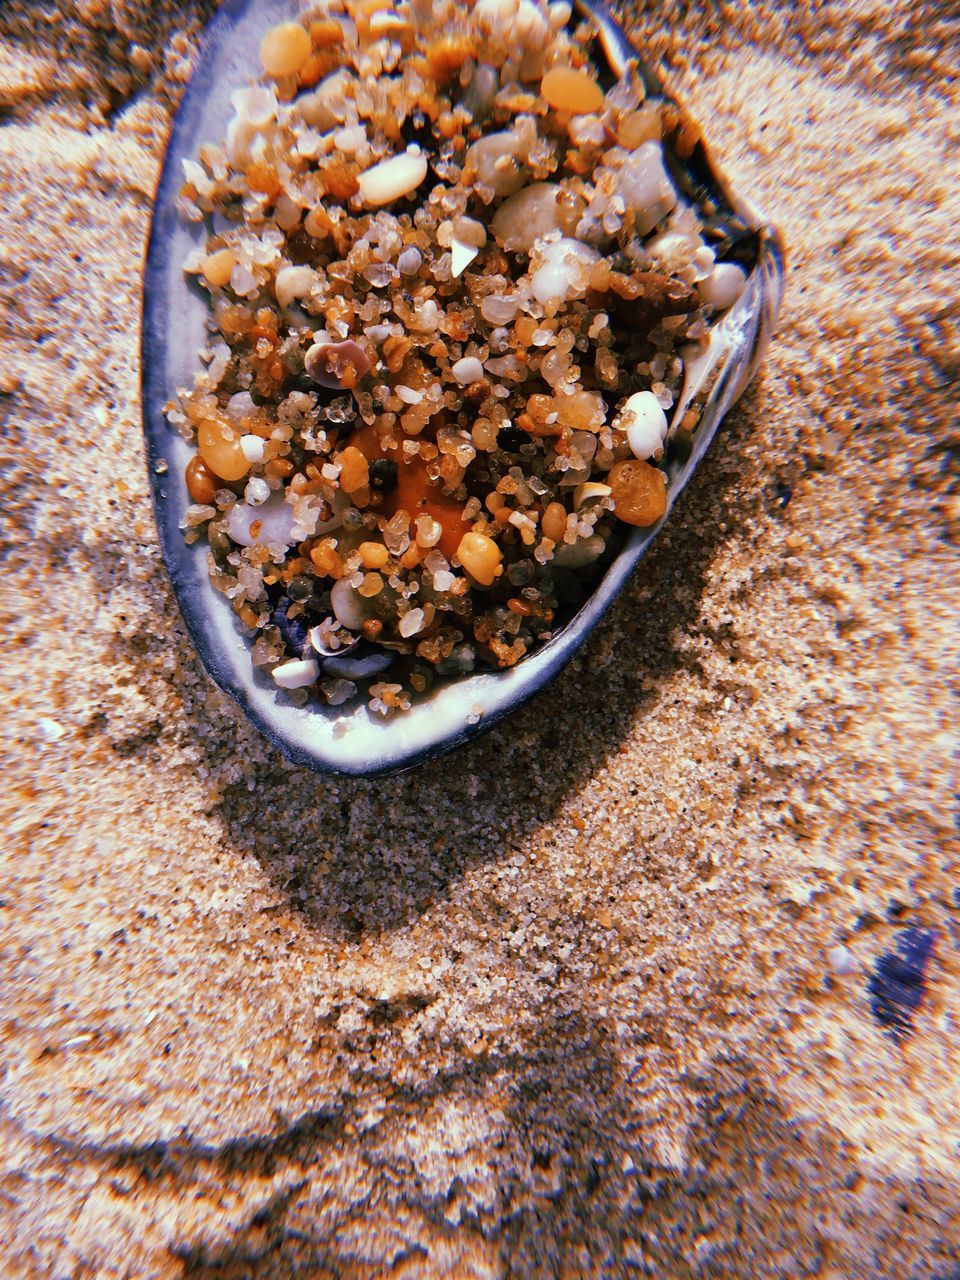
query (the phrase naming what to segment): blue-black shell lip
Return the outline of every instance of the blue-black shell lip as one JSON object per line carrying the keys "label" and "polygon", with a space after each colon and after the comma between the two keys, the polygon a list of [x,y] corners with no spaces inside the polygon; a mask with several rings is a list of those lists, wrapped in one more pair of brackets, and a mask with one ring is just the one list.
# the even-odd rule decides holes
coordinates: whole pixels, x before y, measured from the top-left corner
{"label": "blue-black shell lip", "polygon": [[[782,298],[784,263],[782,242],[775,228],[732,192],[703,153],[719,195],[757,238],[757,259],[742,300],[720,322],[731,327],[690,454],[671,474],[668,512],[653,529],[633,530],[578,612],[558,634],[515,667],[503,672],[474,674],[446,684],[407,714],[362,726],[372,740],[368,751],[345,750],[346,739],[332,736],[333,709],[283,707],[276,692],[251,666],[248,647],[233,626],[229,635],[222,629],[230,608],[213,590],[202,549],[186,545],[179,524],[186,501],[175,500],[173,492],[184,488],[172,455],[176,438],[164,418],[163,407],[175,394],[164,358],[175,301],[170,294],[171,277],[187,288],[169,249],[178,220],[175,205],[181,183],[179,161],[196,153],[200,118],[225,49],[225,41],[254,10],[260,30],[296,10],[287,0],[225,0],[206,29],[197,63],[174,120],[154,203],[145,264],[141,360],[144,427],[155,517],[162,553],[185,625],[206,670],[220,688],[237,702],[251,722],[292,761],[319,772],[358,777],[375,777],[408,770],[447,753],[485,733],[543,689],[569,663],[614,602],[641,557],[655,539],[707,449],[724,414],[752,378],[771,335]],[[651,97],[663,95],[657,76],[644,64],[605,5],[589,0],[577,0],[577,9],[597,21],[604,51],[615,72],[628,59],[635,60]],[[429,711],[443,699],[460,703],[460,713],[442,733],[430,732]],[[296,732],[278,724],[278,718],[294,723]],[[247,663],[235,660],[240,644]]]}

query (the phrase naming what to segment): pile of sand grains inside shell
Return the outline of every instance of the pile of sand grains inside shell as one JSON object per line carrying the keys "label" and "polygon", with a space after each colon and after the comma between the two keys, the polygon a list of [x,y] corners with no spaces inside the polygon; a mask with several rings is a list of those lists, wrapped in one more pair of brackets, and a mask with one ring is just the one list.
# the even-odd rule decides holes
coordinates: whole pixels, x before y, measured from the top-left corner
{"label": "pile of sand grains inside shell", "polygon": [[510,667],[551,636],[563,609],[583,596],[618,522],[651,527],[668,507],[662,449],[683,373],[682,346],[707,340],[712,316],[734,303],[746,280],[739,266],[717,262],[709,238],[669,177],[662,144],[670,107],[645,101],[642,81],[632,70],[606,90],[589,52],[595,30],[571,22],[570,4],[518,0],[396,5],[368,2],[311,9],[263,36],[259,79],[235,93],[227,137],[205,143],[186,168],[179,212],[206,227],[206,241],[183,265],[210,291],[210,336],[194,381],[167,409],[170,422],[197,446],[186,472],[185,537],[208,542],[210,574],[252,639],[252,660],[300,705],[312,697],[335,706],[365,694],[373,712],[390,716],[438,680],[485,667]]}

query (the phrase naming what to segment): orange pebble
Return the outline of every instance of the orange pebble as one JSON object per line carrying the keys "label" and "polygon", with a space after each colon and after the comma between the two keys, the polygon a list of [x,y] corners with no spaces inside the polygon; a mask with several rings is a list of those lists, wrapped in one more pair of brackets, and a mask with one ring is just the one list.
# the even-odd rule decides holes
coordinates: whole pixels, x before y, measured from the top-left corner
{"label": "orange pebble", "polygon": [[207,283],[213,288],[222,288],[229,282],[233,268],[236,264],[236,259],[231,250],[224,248],[208,255],[201,264],[201,272]]}
{"label": "orange pebble", "polygon": [[198,451],[204,463],[219,478],[229,483],[242,479],[249,471],[250,464],[244,454],[240,444],[240,435],[230,424],[221,419],[206,419],[200,425],[198,432]]}
{"label": "orange pebble", "polygon": [[312,43],[310,35],[298,22],[285,22],[272,27],[264,36],[260,45],[260,58],[265,71],[268,75],[278,78],[295,75],[312,51]]}
{"label": "orange pebble", "polygon": [[366,458],[359,448],[350,445],[335,455],[335,461],[340,464],[341,468],[339,479],[340,486],[346,493],[351,494],[367,486],[369,478],[369,466]]}
{"label": "orange pebble", "polygon": [[665,478],[663,472],[646,462],[636,459],[629,459],[615,464],[608,474],[607,481],[611,489],[615,505],[614,513],[619,520],[640,527],[647,527],[656,523],[667,511],[667,499]]}
{"label": "orange pebble", "polygon": [[541,94],[553,108],[576,114],[583,114],[596,112],[602,107],[604,99],[603,91],[587,72],[567,66],[558,66],[550,69],[545,75],[541,83]]}
{"label": "orange pebble", "polygon": [[194,503],[208,505],[213,502],[216,489],[216,478],[198,453],[190,460],[185,469],[185,479],[189,496]]}
{"label": "orange pebble", "polygon": [[384,568],[389,558],[389,552],[384,544],[368,541],[360,544],[359,551],[364,567],[372,570]]}
{"label": "orange pebble", "polygon": [[541,528],[544,535],[556,543],[562,540],[566,529],[567,517],[567,512],[563,504],[555,501],[550,503],[545,510],[541,522]]}

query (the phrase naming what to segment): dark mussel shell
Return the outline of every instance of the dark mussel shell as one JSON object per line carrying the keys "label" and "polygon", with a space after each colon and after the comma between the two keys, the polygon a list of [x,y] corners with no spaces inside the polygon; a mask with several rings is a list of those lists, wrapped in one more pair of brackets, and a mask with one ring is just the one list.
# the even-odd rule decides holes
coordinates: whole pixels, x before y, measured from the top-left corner
{"label": "dark mussel shell", "polygon": [[[181,386],[190,386],[199,351],[206,343],[207,298],[185,277],[181,265],[203,230],[179,219],[174,205],[182,180],[181,159],[194,158],[201,143],[223,137],[231,111],[230,94],[247,83],[258,64],[258,46],[265,29],[296,14],[296,0],[227,0],[207,30],[194,74],[175,118],[155,202],[144,279],[142,362],[144,428],[162,551],[186,625],[204,665],[217,684],[238,702],[252,722],[292,760],[321,771],[368,777],[407,768],[465,743],[523,704],[562,670],[610,606],[661,527],[630,529],[585,600],[553,639],[509,670],[468,675],[443,683],[406,712],[383,722],[364,707],[294,706],[251,662],[250,650],[227,600],[215,590],[208,576],[205,545],[187,546],[179,525],[189,501],[182,473],[192,451],[168,426],[162,410]],[[719,258],[736,261],[748,272],[748,283],[737,303],[717,319],[704,355],[686,370],[684,391],[670,417],[676,425],[694,399],[703,407],[695,434],[684,439],[673,430],[666,463],[671,507],[696,470],[720,422],[756,372],[776,321],[783,293],[784,262],[781,238],[750,202],[732,191],[717,171],[702,141],[672,149],[668,138],[664,148],[674,181],[711,231]],[[577,0],[579,15],[592,15],[599,28],[596,53],[616,80],[634,59],[651,99],[665,96],[655,75],[643,63],[604,4]],[[674,103],[678,137],[683,134],[683,111]]]}

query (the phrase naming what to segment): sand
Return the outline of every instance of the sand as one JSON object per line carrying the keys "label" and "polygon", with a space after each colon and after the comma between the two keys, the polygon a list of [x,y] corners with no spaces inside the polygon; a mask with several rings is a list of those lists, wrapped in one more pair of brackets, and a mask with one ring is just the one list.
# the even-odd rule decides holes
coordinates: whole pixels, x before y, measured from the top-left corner
{"label": "sand", "polygon": [[[958,448],[960,129],[955,5],[871,0],[839,5],[660,3],[633,10],[631,22],[671,85],[702,121],[728,172],[779,221],[790,249],[790,281],[781,326],[762,374],[729,421],[657,547],[580,659],[528,708],[455,757],[397,779],[366,783],[316,777],[286,764],[207,680],[187,640],[159,556],[142,455],[138,395],[140,279],[151,200],[170,120],[208,4],[78,0],[56,7],[14,2],[0,12],[0,415],[3,421],[3,867],[0,873],[0,1272],[5,1277],[588,1277],[955,1277],[960,1259],[960,900],[955,823],[958,500],[948,470]],[[933,944],[925,968],[892,963],[919,941]]]}

